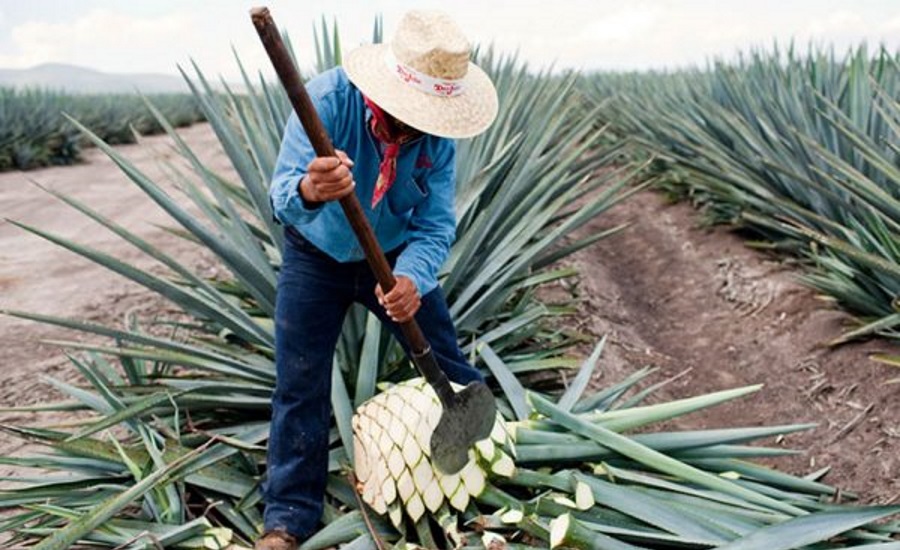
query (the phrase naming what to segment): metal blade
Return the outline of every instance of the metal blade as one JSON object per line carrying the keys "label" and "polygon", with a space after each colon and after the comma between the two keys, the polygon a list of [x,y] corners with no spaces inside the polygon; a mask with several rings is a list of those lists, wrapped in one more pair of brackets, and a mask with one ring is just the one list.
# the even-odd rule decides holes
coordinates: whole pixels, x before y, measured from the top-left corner
{"label": "metal blade", "polygon": [[487,385],[482,382],[472,382],[462,390],[456,393],[450,406],[444,408],[439,422],[432,435],[430,444],[432,462],[444,474],[453,474],[462,469],[469,460],[468,450],[478,441],[489,437],[496,419],[496,406],[494,397]]}

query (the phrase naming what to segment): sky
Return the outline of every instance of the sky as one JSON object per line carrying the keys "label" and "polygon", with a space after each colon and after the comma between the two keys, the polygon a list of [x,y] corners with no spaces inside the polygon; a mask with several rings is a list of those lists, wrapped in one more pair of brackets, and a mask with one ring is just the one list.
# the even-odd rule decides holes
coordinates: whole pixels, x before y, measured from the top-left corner
{"label": "sky", "polygon": [[[883,44],[896,53],[900,48],[900,0],[718,0],[531,0],[379,1],[347,0],[269,0],[267,4],[278,26],[288,31],[303,66],[312,65],[312,24],[322,16],[338,21],[345,48],[351,48],[371,38],[372,22],[378,13],[384,17],[385,35],[388,39],[404,12],[413,8],[443,9],[455,19],[474,44],[493,44],[502,51],[515,52],[536,67],[624,70],[662,69],[704,64],[710,58],[733,58],[738,51],[793,42],[805,49],[808,44],[834,46],[840,52],[866,41],[873,50]],[[248,16],[249,7],[261,4],[234,0],[27,0],[0,0],[0,68],[24,68],[47,62],[71,63],[109,72],[147,72],[177,74],[177,67],[194,59],[204,72],[236,81],[239,75],[232,47],[250,70],[268,70],[268,63]]]}

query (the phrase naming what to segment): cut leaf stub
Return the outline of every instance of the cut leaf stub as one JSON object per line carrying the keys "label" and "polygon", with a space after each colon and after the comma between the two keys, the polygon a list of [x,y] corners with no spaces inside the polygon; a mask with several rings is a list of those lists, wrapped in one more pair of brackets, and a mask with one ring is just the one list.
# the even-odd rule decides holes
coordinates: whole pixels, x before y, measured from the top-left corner
{"label": "cut leaf stub", "polygon": [[359,483],[358,489],[364,501],[380,514],[388,514],[393,524],[400,526],[403,510],[415,522],[428,510],[433,514],[446,504],[462,512],[471,498],[479,496],[487,485],[489,476],[510,477],[514,471],[514,463],[511,456],[512,438],[499,412],[490,436],[469,449],[469,461],[459,472],[449,475],[441,473],[432,463],[430,457],[430,439],[442,411],[438,397],[423,378],[415,378],[391,387],[361,405],[352,419],[355,469]]}

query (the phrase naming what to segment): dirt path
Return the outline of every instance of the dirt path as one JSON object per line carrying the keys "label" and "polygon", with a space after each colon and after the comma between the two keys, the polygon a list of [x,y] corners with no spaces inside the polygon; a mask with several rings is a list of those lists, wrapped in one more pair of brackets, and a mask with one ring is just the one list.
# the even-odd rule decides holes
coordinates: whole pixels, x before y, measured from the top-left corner
{"label": "dirt path", "polygon": [[744,246],[740,238],[722,228],[704,229],[697,227],[698,216],[687,204],[668,205],[659,194],[645,191],[595,220],[587,232],[631,220],[635,225],[579,254],[572,260],[581,272],[582,295],[589,297],[583,306],[582,327],[596,335],[611,334],[598,384],[603,385],[620,379],[638,367],[655,364],[661,371],[654,382],[690,368],[689,374],[661,391],[659,396],[680,397],[764,382],[765,389],[738,402],[681,419],[677,424],[680,428],[819,422],[818,429],[786,437],[780,444],[790,448],[809,450],[805,454],[772,462],[780,468],[802,475],[829,465],[832,469],[824,480],[845,490],[857,491],[866,500],[884,502],[900,501],[900,410],[895,406],[900,396],[900,384],[884,385],[885,380],[897,377],[900,371],[867,360],[870,353],[892,349],[886,342],[870,342],[828,350],[818,345],[838,335],[848,318],[796,282],[796,270]]}
{"label": "dirt path", "polygon": [[[645,364],[662,367],[655,381],[690,367],[692,372],[660,392],[661,397],[678,397],[760,382],[766,383],[766,389],[740,402],[680,420],[680,427],[752,425],[820,422],[818,430],[785,438],[780,444],[809,451],[805,455],[776,461],[778,467],[803,474],[827,465],[834,466],[826,481],[860,493],[868,500],[893,501],[900,492],[900,411],[890,406],[900,395],[900,385],[886,386],[883,381],[899,373],[868,361],[867,355],[888,345],[876,342],[828,351],[815,346],[839,333],[845,318],[795,282],[792,270],[744,247],[738,238],[720,229],[711,231],[695,228],[696,215],[685,205],[667,206],[657,194],[643,192],[595,221],[591,230],[630,220],[636,224],[571,259],[582,271],[581,289],[585,298],[581,327],[596,335],[611,334],[597,385],[611,383]],[[25,182],[26,175],[53,189],[65,190],[193,266],[209,265],[191,246],[153,225],[170,221],[98,151],[89,151],[86,165],[0,175],[0,217],[25,222],[97,247],[152,271],[154,264],[98,226]],[[136,308],[144,315],[162,311],[168,306],[140,287],[4,222],[0,222],[0,306],[117,324],[126,311]],[[37,342],[45,338],[73,338],[73,333],[0,315],[0,407],[39,403],[59,396],[36,376],[43,373],[72,381],[79,377],[57,348]],[[152,137],[142,145],[121,147],[121,152],[155,177],[160,176],[159,159],[172,157],[166,137]],[[188,143],[217,170],[230,170],[208,125],[198,125],[181,131]],[[29,449],[0,433],[0,454],[25,454]],[[24,425],[33,421],[33,415],[0,414],[0,421]],[[0,477],[12,472],[0,466]]]}
{"label": "dirt path", "polygon": [[[142,287],[95,264],[8,223],[7,219],[27,224],[104,251],[151,272],[161,272],[160,266],[101,226],[28,182],[29,178],[47,188],[66,193],[136,233],[186,264],[203,269],[211,261],[192,245],[162,230],[158,225],[173,226],[171,218],[132,183],[103,153],[95,149],[86,151],[84,164],[25,172],[0,173],[0,307],[120,326],[126,312],[136,312],[143,318],[168,310],[169,304]],[[40,343],[41,339],[84,339],[77,333],[0,314],[0,407],[38,404],[65,397],[43,381],[40,375],[50,375],[66,382],[83,382],[58,347]],[[177,159],[167,135],[144,138],[140,144],[116,148],[157,182],[166,182],[160,162]],[[230,170],[230,166],[209,126],[204,124],[178,130],[199,156],[218,170]],[[0,412],[0,422],[18,425],[55,422],[73,417],[60,414],[13,414]],[[24,455],[37,448],[0,432],[0,455]],[[0,465],[0,477],[20,472]]]}

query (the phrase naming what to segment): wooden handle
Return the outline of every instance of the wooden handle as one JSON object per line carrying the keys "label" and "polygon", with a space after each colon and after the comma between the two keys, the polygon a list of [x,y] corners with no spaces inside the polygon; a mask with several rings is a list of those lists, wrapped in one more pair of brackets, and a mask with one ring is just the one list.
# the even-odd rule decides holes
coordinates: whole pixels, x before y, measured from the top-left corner
{"label": "wooden handle", "polygon": [[[278,31],[267,7],[251,8],[251,18],[260,38],[317,155],[321,157],[336,156],[332,143],[317,113]],[[395,280],[389,264],[378,242],[355,193],[351,193],[339,200],[339,202],[360,244],[380,286],[387,293],[395,286]],[[433,358],[429,344],[416,321],[412,319],[399,325],[410,347],[414,362],[428,381],[433,385],[443,401],[452,390],[446,377]]]}

